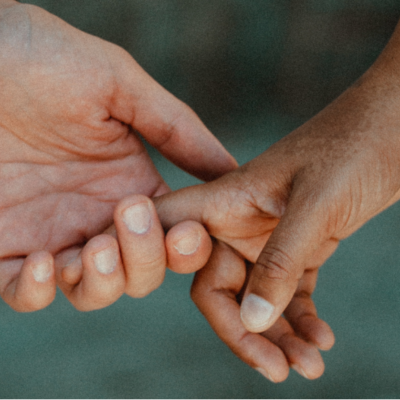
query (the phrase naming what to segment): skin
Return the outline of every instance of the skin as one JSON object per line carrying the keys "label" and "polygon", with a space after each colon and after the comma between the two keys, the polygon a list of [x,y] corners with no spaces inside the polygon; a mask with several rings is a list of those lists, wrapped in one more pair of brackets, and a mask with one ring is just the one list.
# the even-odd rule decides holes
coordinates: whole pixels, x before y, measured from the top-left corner
{"label": "skin", "polygon": [[[181,224],[168,234],[167,242],[153,205],[147,198],[169,192],[168,187],[153,165],[139,137],[139,133],[165,156],[182,168],[204,180],[213,179],[236,167],[236,162],[202,123],[192,110],[160,86],[121,48],[75,29],[60,19],[35,6],[19,4],[14,1],[0,0],[0,139],[2,146],[0,157],[0,185],[2,189],[0,200],[0,296],[16,311],[35,311],[50,304],[56,293],[56,278],[64,293],[77,309],[84,310],[102,308],[116,301],[124,292],[135,297],[144,296],[161,284],[167,266],[182,272],[190,272],[203,266],[211,251],[211,242],[203,227],[196,222]],[[148,217],[152,228],[146,234],[134,235],[126,229],[118,203],[125,198],[120,207],[127,207],[133,204],[148,203]],[[198,238],[198,246],[190,256],[180,254],[174,244],[183,235]],[[97,270],[95,261],[108,259],[113,262],[113,268]],[[128,257],[133,246],[147,246],[147,254],[137,252],[135,257]],[[114,220],[117,228],[103,232]],[[101,257],[96,257],[102,249],[106,251]],[[120,235],[124,236],[118,244],[116,237]],[[150,275],[145,267],[153,271]]]}
{"label": "skin", "polygon": [[[387,48],[377,62],[358,83],[316,117],[245,166],[214,182],[164,196],[155,202],[164,226],[172,229],[183,221],[194,220],[202,223],[216,240],[209,263],[197,274],[192,291],[193,299],[219,335],[239,357],[275,382],[285,380],[290,366],[309,379],[322,375],[323,363],[316,348],[329,349],[335,341],[329,327],[318,319],[311,295],[315,287],[318,269],[337,247],[337,243],[399,198],[399,173],[396,167],[399,161],[398,74],[399,34],[397,29]],[[3,251],[2,282],[9,282],[0,288],[6,301],[27,308],[40,303],[40,292],[28,278],[33,276],[37,265],[53,263],[52,254],[57,253],[56,262],[65,267],[59,275],[60,285],[73,302],[88,310],[111,304],[116,287],[131,287],[128,277],[142,274],[121,273],[115,282],[111,275],[127,268],[123,248],[141,238],[123,230],[119,212],[130,202],[134,204],[148,202],[146,197],[129,197],[116,207],[115,224],[105,235],[98,235],[111,220],[111,210],[121,198],[134,192],[114,194],[108,171],[96,182],[101,165],[122,164],[116,175],[120,180],[131,164],[125,151],[135,155],[133,141],[141,148],[132,130],[140,131],[149,141],[180,166],[203,176],[208,163],[201,154],[178,157],[172,150],[179,144],[185,143],[185,150],[197,150],[192,144],[202,135],[195,129],[189,138],[194,120],[174,112],[176,103],[169,94],[159,95],[159,89],[121,49],[102,43],[100,52],[91,41],[57,19],[30,7],[29,20],[35,26],[35,12],[45,39],[56,31],[69,33],[58,36],[55,48],[46,42],[42,64],[36,60],[40,51],[26,58],[26,38],[7,33],[7,24],[2,24],[3,51],[1,73],[3,77],[16,76],[15,80],[1,79],[2,92],[9,94],[2,105],[2,139],[9,152],[2,155],[4,165],[13,164],[12,169],[3,168],[3,182],[25,176],[25,170],[14,169],[21,164],[32,164],[18,191],[24,195],[6,192],[3,232],[7,233]],[[96,199],[88,208],[85,201],[77,209],[72,201],[64,200],[73,215],[76,209],[93,210],[93,218],[88,211],[78,215],[73,223],[64,215],[58,250],[41,250],[57,241],[45,224],[38,230],[35,217],[50,222],[51,232],[55,232],[57,215],[63,215],[59,208],[48,217],[50,206],[40,202],[56,192],[51,166],[60,164],[69,166],[63,175],[57,172],[57,183],[67,181],[64,189],[81,194],[82,182],[74,183],[83,165],[92,165],[99,160],[94,171],[89,168],[85,176],[95,175],[85,187],[84,195]],[[102,290],[93,290],[91,256],[96,249],[109,249],[115,255],[121,253],[116,269],[101,282],[94,280]],[[274,308],[270,319],[262,324],[253,324],[248,298],[250,294],[263,298]],[[233,160],[223,156],[224,168],[214,164],[209,179],[235,168]],[[86,71],[85,79],[77,79],[76,92],[69,99],[71,69],[75,78]],[[156,189],[139,191],[148,196],[159,195],[168,190],[162,183]],[[107,85],[103,75],[110,62],[114,84]],[[22,197],[31,211],[12,210]],[[29,74],[21,74],[11,66],[30,65]],[[49,76],[53,78],[53,94],[43,89]],[[84,60],[93,57],[96,67],[86,69]],[[33,202],[23,197],[32,183]],[[2,6],[15,10],[15,2],[3,1]],[[65,74],[51,73],[55,63],[57,72],[66,65]],[[103,83],[100,96],[96,91],[98,79]],[[185,142],[179,134],[171,134],[171,126],[173,132],[185,131]],[[25,111],[16,120],[14,109]],[[200,158],[199,166],[192,165],[191,160]],[[29,300],[21,301],[26,292],[31,293]],[[134,90],[126,90],[132,82],[137,84]],[[100,77],[92,72],[102,66]],[[60,47],[60,59],[53,56]],[[99,186],[108,190],[99,195]],[[93,236],[83,249],[80,245]],[[36,226],[30,233],[25,226]],[[70,63],[71,55],[75,56],[76,63]],[[43,180],[45,189],[38,189]],[[142,160],[137,166],[148,165]],[[75,161],[80,167],[73,170]]]}
{"label": "skin", "polygon": [[[138,136],[138,131],[165,156],[182,168],[204,180],[214,179],[236,168],[237,164],[188,107],[168,93],[146,74],[128,54],[120,48],[79,31],[39,8],[5,0],[0,0],[0,82],[2,98],[0,105],[0,138],[3,150],[0,155],[0,183],[3,191],[0,200],[0,294],[10,306],[19,311],[34,311],[49,305],[55,296],[56,281],[66,296],[77,309],[87,311],[104,307],[116,301],[124,292],[131,296],[142,297],[156,288],[162,282],[166,266],[179,273],[192,272],[205,265],[212,251],[211,240],[202,225],[195,221],[185,220],[174,225],[165,236],[154,206],[149,198],[166,193],[169,189],[152,164]],[[314,348],[293,333],[287,342],[287,327],[280,324],[263,343],[286,359],[286,354],[295,361],[321,364],[319,354]],[[124,212],[132,206],[147,210],[146,216],[135,211],[136,222],[148,221],[148,230],[138,232],[130,231],[124,220]],[[294,359],[291,349],[293,339],[300,351]],[[95,261],[100,259],[107,262],[98,270]]]}
{"label": "skin", "polygon": [[[335,250],[340,240],[349,236],[370,219],[400,199],[400,119],[399,115],[400,93],[400,27],[397,27],[392,39],[380,57],[361,79],[319,114],[247,164],[215,181],[169,194],[154,200],[163,225],[170,228],[180,221],[188,219],[200,221],[217,241],[208,265],[198,272],[192,288],[192,298],[216,332],[239,357],[254,368],[262,368],[273,381],[285,380],[290,364],[304,376],[311,379],[320,376],[323,371],[323,361],[305,355],[308,350],[297,343],[295,335],[322,349],[329,349],[333,345],[334,337],[328,326],[318,319],[315,306],[311,298],[316,285],[318,269]],[[286,356],[276,347],[271,348],[271,343],[277,343]]]}

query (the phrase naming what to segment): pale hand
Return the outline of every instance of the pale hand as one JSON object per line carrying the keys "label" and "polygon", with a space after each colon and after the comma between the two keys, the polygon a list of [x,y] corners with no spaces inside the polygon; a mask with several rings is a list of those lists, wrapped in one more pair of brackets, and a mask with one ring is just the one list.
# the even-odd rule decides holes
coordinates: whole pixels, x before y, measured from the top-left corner
{"label": "pale hand", "polygon": [[[113,212],[118,202],[126,196],[139,193],[150,197],[166,193],[169,189],[153,165],[137,133],[141,133],[147,141],[173,162],[202,179],[212,179],[236,167],[235,161],[203,125],[193,111],[165,90],[143,71],[127,52],[117,46],[77,30],[58,18],[37,7],[6,0],[0,2],[0,138],[1,145],[0,164],[0,293],[5,301],[18,311],[31,311],[46,307],[55,296],[54,256],[56,255],[60,278],[63,265],[79,255],[83,245],[90,239],[103,232],[113,221]],[[64,291],[77,308],[88,309],[104,307],[117,299],[131,283],[125,281],[125,271],[120,259],[107,258],[107,252],[97,259],[98,269],[94,269],[97,250],[118,249],[118,244],[112,235],[102,235],[86,245],[85,271],[70,273]],[[152,215],[158,237],[153,247],[164,253],[158,277],[154,278],[147,292],[159,285],[167,262],[163,232],[156,215]],[[198,225],[183,228],[200,235],[202,243],[207,240]],[[102,289],[102,281],[107,280],[107,288]]]}

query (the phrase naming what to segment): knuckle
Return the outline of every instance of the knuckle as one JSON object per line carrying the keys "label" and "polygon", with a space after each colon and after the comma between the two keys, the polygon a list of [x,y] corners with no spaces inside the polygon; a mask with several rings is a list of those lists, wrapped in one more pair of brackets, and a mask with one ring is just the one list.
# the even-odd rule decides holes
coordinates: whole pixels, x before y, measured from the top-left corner
{"label": "knuckle", "polygon": [[130,272],[139,276],[147,276],[151,275],[156,276],[161,272],[159,271],[165,271],[166,267],[166,256],[163,252],[160,254],[155,254],[152,256],[148,254],[143,255],[139,256],[138,254],[136,260],[126,260],[125,256],[124,263],[125,267]]}
{"label": "knuckle", "polygon": [[285,253],[279,250],[275,249],[266,249],[261,253],[259,258],[256,264],[262,267],[255,270],[255,274],[260,274],[259,278],[264,279],[274,280],[283,282],[287,282],[292,279],[294,267],[294,263],[292,259]]}

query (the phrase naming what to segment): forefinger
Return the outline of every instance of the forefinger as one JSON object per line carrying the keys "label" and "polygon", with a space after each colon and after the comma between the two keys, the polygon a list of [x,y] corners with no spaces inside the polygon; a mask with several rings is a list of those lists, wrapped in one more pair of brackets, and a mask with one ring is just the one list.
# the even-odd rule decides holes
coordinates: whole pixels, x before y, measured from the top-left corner
{"label": "forefinger", "polygon": [[245,282],[246,272],[244,261],[229,248],[225,245],[217,243],[214,247],[213,252],[207,266],[197,273],[192,288],[192,298],[217,334],[231,349],[238,357],[269,379],[274,382],[280,382],[287,378],[289,371],[289,365],[283,351],[260,334],[248,332],[242,324],[240,316],[240,307],[237,302],[236,297]]}
{"label": "forefinger", "polygon": [[54,268],[54,260],[51,254],[45,251],[39,251],[31,254],[25,258],[13,258],[0,261],[0,295],[7,304],[16,311],[21,312],[30,312],[39,310],[45,308],[54,300],[56,292],[56,286]]}

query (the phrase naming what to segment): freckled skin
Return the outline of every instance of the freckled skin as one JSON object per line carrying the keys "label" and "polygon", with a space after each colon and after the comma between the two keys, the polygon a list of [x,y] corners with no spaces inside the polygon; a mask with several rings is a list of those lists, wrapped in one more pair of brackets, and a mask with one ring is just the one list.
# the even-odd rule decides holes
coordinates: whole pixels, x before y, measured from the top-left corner
{"label": "freckled skin", "polygon": [[[245,165],[212,182],[167,194],[156,200],[156,206],[162,221],[168,227],[182,220],[191,219],[204,222],[209,233],[215,237],[214,250],[208,264],[196,274],[192,290],[193,299],[221,339],[244,361],[254,368],[261,368],[276,382],[286,379],[290,366],[308,379],[314,379],[322,375],[325,366],[315,347],[307,347],[299,343],[300,337],[320,349],[328,350],[333,346],[334,336],[329,327],[317,317],[316,309],[311,297],[316,285],[319,267],[332,255],[341,240],[349,236],[374,216],[400,199],[400,25],[379,59],[356,83],[316,116]],[[260,323],[263,313],[257,311],[257,302],[245,301],[251,293],[250,300],[256,295],[275,307],[271,319]],[[251,322],[251,314],[257,317]]]}
{"label": "freckled skin", "polygon": [[[62,267],[56,269],[58,285],[77,310],[88,311],[108,306],[124,293],[137,297],[148,294],[162,282],[167,260],[176,272],[191,272],[203,266],[211,251],[211,244],[204,228],[192,221],[179,225],[178,233],[190,231],[202,237],[198,253],[179,256],[173,245],[178,237],[171,228],[166,241],[172,244],[165,253],[163,238],[164,232],[154,212],[148,241],[143,235],[132,236],[124,226],[120,213],[129,205],[145,199],[127,195],[140,193],[150,196],[164,194],[168,189],[151,162],[135,132],[139,132],[173,162],[202,179],[211,180],[237,167],[233,159],[211,135],[193,112],[151,80],[126,52],[111,44],[78,31],[57,18],[34,6],[20,5],[13,1],[0,0],[0,138],[2,145],[0,156],[0,184],[2,188],[0,199],[0,293],[4,300],[17,311],[34,311],[47,306],[54,299],[56,281],[54,273],[43,283],[33,281],[35,267],[45,262],[51,264],[54,260]],[[96,274],[96,254],[103,250],[109,252],[106,258],[117,262],[115,269],[101,264]],[[245,271],[226,272],[216,282],[231,277],[240,278],[235,287],[238,293],[243,285],[240,279],[245,279]],[[227,209],[238,200],[233,196],[225,202]],[[262,220],[272,229],[278,220]],[[118,225],[109,227],[104,235],[99,235],[114,219]],[[136,248],[141,250],[127,258],[126,254]],[[283,355],[282,370],[286,371],[287,363]],[[254,241],[258,246],[262,245],[262,236]],[[309,347],[305,342],[300,342],[299,349]],[[90,238],[85,247],[76,246]],[[278,327],[278,335],[286,331]]]}
{"label": "freckled skin", "polygon": [[[192,291],[192,297],[218,334],[240,358],[256,369],[260,367],[276,382],[285,380],[290,364],[311,380],[323,374],[323,362],[315,346],[327,350],[333,345],[333,335],[328,326],[318,319],[311,295],[315,287],[318,268],[334,251],[339,241],[399,198],[399,60],[400,36],[398,30],[377,63],[361,80],[321,113],[247,165],[213,183],[176,193],[157,202],[165,227],[189,218],[204,223],[209,232],[217,238],[209,263],[197,274]],[[162,194],[168,190],[151,163],[134,131],[138,131],[179,165],[203,178],[212,179],[234,168],[236,164],[218,149],[204,150],[209,136],[197,143],[198,152],[192,150],[180,159],[170,150],[183,145],[190,150],[197,132],[190,138],[193,113],[180,105],[177,110],[168,108],[173,99],[159,88],[122,49],[78,31],[38,8],[0,0],[0,138],[3,150],[0,155],[0,184],[6,188],[0,202],[1,257],[25,256],[44,247],[54,253],[101,232],[112,220],[112,209],[122,197],[138,191],[149,196]],[[263,296],[277,308],[275,323],[258,334],[244,329],[236,296],[242,297],[243,291]],[[4,276],[6,269],[15,278],[22,266],[12,257],[0,267],[0,290],[3,296],[18,300],[15,309],[33,311],[49,304],[51,297],[40,299],[36,290],[28,300],[22,285],[5,290]],[[90,291],[81,286],[79,308],[86,311],[108,305],[119,297],[108,296],[115,281],[107,280],[111,275],[100,277]],[[91,258],[93,247],[111,238],[104,235],[95,237],[83,251],[83,262]],[[27,268],[49,256],[46,252],[28,256]],[[138,91],[126,93],[125,89],[133,80]],[[188,134],[171,136],[178,125]],[[246,274],[246,260],[257,263]],[[158,114],[168,116],[159,134],[161,122]],[[121,268],[119,285],[123,288],[125,276]],[[118,244],[113,240],[113,249],[119,254]],[[286,319],[279,317],[284,310]]]}

